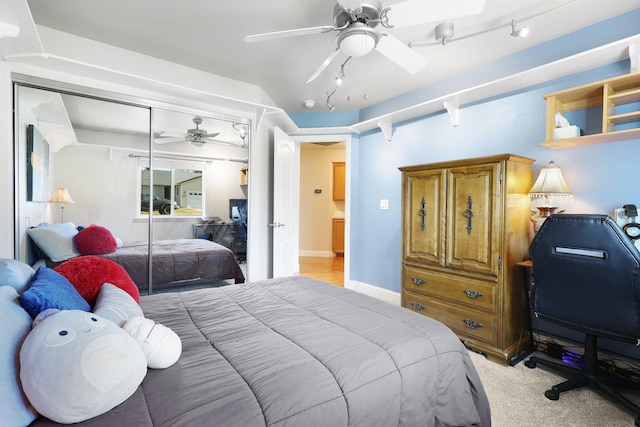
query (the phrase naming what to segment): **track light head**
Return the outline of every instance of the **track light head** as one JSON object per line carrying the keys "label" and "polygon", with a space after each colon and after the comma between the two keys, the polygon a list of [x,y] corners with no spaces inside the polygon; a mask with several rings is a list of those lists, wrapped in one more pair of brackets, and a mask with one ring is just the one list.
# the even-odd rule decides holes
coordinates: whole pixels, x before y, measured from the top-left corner
{"label": "track light head", "polygon": [[511,36],[519,38],[524,38],[528,37],[530,31],[529,27],[525,25],[519,29],[516,29],[516,21],[514,18],[511,22],[512,29]]}

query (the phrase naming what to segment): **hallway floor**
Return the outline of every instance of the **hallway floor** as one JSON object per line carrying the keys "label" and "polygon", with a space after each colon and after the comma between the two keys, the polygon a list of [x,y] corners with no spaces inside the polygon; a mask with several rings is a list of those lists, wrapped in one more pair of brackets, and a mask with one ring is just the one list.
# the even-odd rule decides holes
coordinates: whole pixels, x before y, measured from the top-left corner
{"label": "hallway floor", "polygon": [[299,257],[300,269],[299,275],[320,280],[340,286],[344,286],[344,257],[312,257],[302,256],[304,257]]}

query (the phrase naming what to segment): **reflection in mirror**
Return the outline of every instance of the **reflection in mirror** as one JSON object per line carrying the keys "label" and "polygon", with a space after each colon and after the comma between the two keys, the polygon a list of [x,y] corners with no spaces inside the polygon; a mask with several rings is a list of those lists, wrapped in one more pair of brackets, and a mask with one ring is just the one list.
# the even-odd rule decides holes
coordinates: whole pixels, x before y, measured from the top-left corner
{"label": "reflection in mirror", "polygon": [[150,169],[145,167],[141,169],[141,199],[140,216],[151,211],[156,215],[172,215],[178,217],[203,217],[203,195],[202,188],[203,172],[199,170],[177,168],[173,169],[154,168],[153,190],[150,185]]}
{"label": "reflection in mirror", "polygon": [[[187,287],[200,282],[208,286],[219,281],[243,282],[244,278],[241,266],[246,256],[247,194],[249,123],[243,121],[215,118],[201,112],[196,114],[122,103],[16,84],[16,257],[32,264],[40,259],[53,260],[39,245],[34,245],[30,230],[43,225],[51,230],[62,226],[80,229],[96,225],[106,228],[119,244],[114,253],[98,255],[114,260],[124,266],[143,294],[167,285]],[[192,254],[190,260],[183,264],[175,263],[176,252]],[[80,255],[72,241],[69,252],[55,262]],[[57,189],[66,189],[68,200],[51,198]],[[209,246],[201,253],[205,238],[216,250],[215,255]],[[221,261],[220,248],[232,259]],[[194,270],[193,265],[206,266],[209,270]]]}

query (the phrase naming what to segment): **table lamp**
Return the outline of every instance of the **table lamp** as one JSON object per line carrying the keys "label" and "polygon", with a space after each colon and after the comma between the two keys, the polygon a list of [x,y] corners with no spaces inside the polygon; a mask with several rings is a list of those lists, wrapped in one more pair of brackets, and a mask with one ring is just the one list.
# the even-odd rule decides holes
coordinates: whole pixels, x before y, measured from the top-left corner
{"label": "table lamp", "polygon": [[537,206],[539,213],[536,219],[532,218],[534,225],[534,231],[537,231],[540,225],[559,208],[550,204],[550,197],[573,197],[564,179],[560,168],[556,166],[554,162],[550,161],[548,166],[542,168],[536,180],[529,193],[529,197],[544,197],[544,204]]}
{"label": "table lamp", "polygon": [[64,223],[63,214],[64,216],[64,204],[66,203],[70,204],[74,204],[74,202],[70,196],[67,189],[61,187],[56,189],[56,190],[50,199],[48,203],[59,203],[61,211],[61,223]]}

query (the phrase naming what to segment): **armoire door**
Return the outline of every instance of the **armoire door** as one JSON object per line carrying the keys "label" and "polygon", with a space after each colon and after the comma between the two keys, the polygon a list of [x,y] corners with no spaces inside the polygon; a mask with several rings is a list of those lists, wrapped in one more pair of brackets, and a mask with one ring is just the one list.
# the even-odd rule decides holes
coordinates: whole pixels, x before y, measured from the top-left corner
{"label": "armoire door", "polygon": [[404,233],[405,257],[433,264],[444,265],[444,253],[443,244],[445,199],[444,194],[444,170],[430,170],[428,171],[415,172],[406,174],[404,184],[405,188]]}
{"label": "armoire door", "polygon": [[489,164],[449,169],[448,178],[446,265],[450,268],[497,276],[499,267],[499,245],[501,233],[499,227],[501,217],[500,186],[500,163]]}

